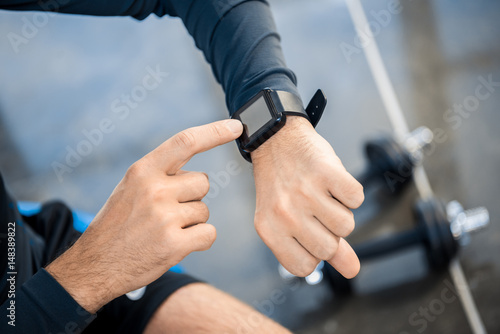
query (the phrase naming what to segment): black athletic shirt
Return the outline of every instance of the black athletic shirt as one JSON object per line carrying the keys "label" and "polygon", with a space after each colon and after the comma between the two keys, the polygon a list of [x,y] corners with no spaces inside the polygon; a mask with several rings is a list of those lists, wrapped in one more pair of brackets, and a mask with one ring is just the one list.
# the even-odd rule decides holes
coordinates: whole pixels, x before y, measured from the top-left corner
{"label": "black athletic shirt", "polygon": [[[286,67],[280,46],[280,42],[268,4],[262,0],[136,0],[0,0],[0,10],[51,11],[70,14],[79,14],[105,16],[131,16],[140,20],[152,14],[159,16],[167,15],[180,17],[188,30],[212,67],[214,75],[223,87],[226,94],[226,104],[231,114],[262,89],[267,88],[287,91],[299,96],[296,87],[296,79],[294,73]],[[44,269],[40,269],[33,277],[17,276],[17,284],[22,283],[22,287],[16,288],[16,301],[24,305],[16,305],[16,318],[30,319],[29,323],[24,322],[20,327],[8,329],[21,333],[78,333],[92,321],[93,316],[81,308],[71,296]],[[9,223],[21,220],[13,207],[15,203],[5,194],[0,204],[0,226],[1,268],[6,268]],[[31,248],[26,250],[16,249],[16,256],[20,258],[20,252],[37,252],[37,236],[33,235],[31,242]],[[0,322],[0,328],[6,328],[9,305],[3,304]],[[43,254],[31,254],[34,260]],[[3,276],[1,284],[5,284],[8,276]],[[40,264],[32,263],[38,269]]]}

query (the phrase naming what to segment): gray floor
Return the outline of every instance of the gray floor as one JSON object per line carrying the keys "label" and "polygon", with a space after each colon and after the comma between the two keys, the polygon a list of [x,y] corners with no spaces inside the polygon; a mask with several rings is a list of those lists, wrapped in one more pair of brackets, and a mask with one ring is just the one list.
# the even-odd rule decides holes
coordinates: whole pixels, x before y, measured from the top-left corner
{"label": "gray floor", "polygon": [[[75,16],[36,16],[32,13],[2,12],[0,16],[0,117],[0,168],[11,190],[19,199],[43,201],[59,197],[76,208],[96,213],[130,164],[179,130],[226,117],[223,93],[179,20],[151,17],[141,23],[127,18],[94,18]],[[435,194],[444,200],[459,199],[467,208],[484,204],[490,211],[492,223],[488,230],[476,234],[460,256],[469,284],[489,333],[500,333],[500,229],[496,219],[499,215],[500,161],[500,91],[498,87],[469,114],[461,116],[447,112],[453,105],[469,103],[482,77],[500,81],[500,5],[497,1],[405,0],[402,13],[379,19],[376,39],[411,128],[423,125],[444,130],[446,137],[425,160]],[[218,240],[210,251],[190,255],[183,263],[187,270],[261,309],[275,319],[301,333],[471,333],[458,299],[444,303],[442,295],[450,283],[449,275],[427,273],[416,249],[378,263],[366,263],[355,285],[356,295],[343,301],[333,295],[326,283],[310,287],[300,282],[284,283],[277,274],[277,262],[253,229],[254,189],[250,166],[240,158],[234,145],[227,145],[194,158],[187,168],[209,172],[212,188],[207,199],[211,212],[211,223],[218,228]],[[329,97],[329,104],[318,131],[330,141],[348,169],[355,174],[363,169],[362,145],[365,140],[391,128],[361,49],[352,54],[349,61],[340,50],[344,42],[354,46],[355,31],[343,1],[275,1],[273,6],[288,64],[298,74],[300,90],[306,100],[320,86]],[[374,233],[385,233],[411,226],[411,208],[417,197],[416,190],[411,187],[398,198],[385,198],[368,190],[366,203],[356,213],[358,229],[353,236],[353,241],[365,239]],[[69,150],[76,150],[85,138],[84,132],[96,128],[107,117],[115,127],[74,166],[59,179],[53,168],[54,162],[64,163]],[[136,92],[149,68],[168,72],[168,76],[124,117],[115,112],[122,95]],[[376,14],[389,6],[389,1],[363,1],[369,21],[377,22]],[[39,24],[16,49],[8,40],[9,33],[21,35],[26,21]],[[224,178],[231,160],[241,166],[239,174]],[[284,293],[284,302],[274,303],[272,296]],[[427,319],[418,312],[427,307],[432,313]]]}

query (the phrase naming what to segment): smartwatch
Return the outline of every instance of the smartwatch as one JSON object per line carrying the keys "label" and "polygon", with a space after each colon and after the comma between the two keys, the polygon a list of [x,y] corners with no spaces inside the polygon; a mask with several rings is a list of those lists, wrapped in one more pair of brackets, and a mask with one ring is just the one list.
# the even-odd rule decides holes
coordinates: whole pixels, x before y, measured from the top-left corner
{"label": "smartwatch", "polygon": [[240,120],[243,125],[243,134],[236,140],[240,152],[247,161],[251,162],[251,158],[250,153],[256,149],[282,128],[286,124],[286,115],[295,116],[300,116],[309,120],[314,127],[318,124],[327,102],[322,90],[318,90],[313,97],[305,110],[299,97],[289,92],[264,89],[257,94],[233,114],[231,118]]}

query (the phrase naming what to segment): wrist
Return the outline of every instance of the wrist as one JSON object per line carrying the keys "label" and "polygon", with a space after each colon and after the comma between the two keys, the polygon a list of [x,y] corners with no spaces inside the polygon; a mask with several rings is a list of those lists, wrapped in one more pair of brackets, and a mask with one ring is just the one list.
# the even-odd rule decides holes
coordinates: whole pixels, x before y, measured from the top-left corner
{"label": "wrist", "polygon": [[111,289],[113,285],[108,277],[104,278],[105,270],[99,270],[95,264],[98,260],[94,259],[90,256],[86,256],[75,248],[75,245],[60,256],[44,269],[72,296],[75,301],[89,313],[94,314],[106,304],[115,298]]}
{"label": "wrist", "polygon": [[285,151],[297,149],[297,142],[303,137],[315,131],[313,126],[306,118],[298,116],[287,116],[285,125],[280,130],[255,150],[251,153],[252,161],[255,166],[262,162],[270,159],[274,156],[276,151],[287,152]]}

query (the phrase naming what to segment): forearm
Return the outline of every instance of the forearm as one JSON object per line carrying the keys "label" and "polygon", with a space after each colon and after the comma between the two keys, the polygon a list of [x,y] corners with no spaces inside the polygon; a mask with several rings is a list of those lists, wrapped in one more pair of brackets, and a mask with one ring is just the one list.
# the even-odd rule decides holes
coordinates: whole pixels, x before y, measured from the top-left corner
{"label": "forearm", "polygon": [[212,67],[215,77],[221,84],[226,94],[226,102],[231,115],[257,93],[264,88],[287,91],[299,96],[296,86],[295,74],[286,66],[281,48],[280,41],[269,6],[265,0],[132,0],[110,1],[88,0],[42,0],[7,0],[0,3],[0,8],[10,10],[28,10],[49,11],[62,13],[104,16],[131,16],[138,19],[143,19],[152,14],[159,16],[170,15],[180,17],[195,41],[198,48],[203,51],[205,57]]}
{"label": "forearm", "polygon": [[264,334],[268,333],[281,334],[291,334],[288,330],[252,308],[229,295],[206,284],[199,283],[188,285],[178,290],[163,303],[153,316],[145,330],[145,334],[168,333],[178,333],[182,332],[194,334],[203,333],[246,333],[251,334],[255,333]]}
{"label": "forearm", "polygon": [[280,43],[280,38],[277,32],[269,5],[264,1],[226,1],[234,5],[218,8],[219,0],[179,0],[171,2],[176,14],[181,17],[188,30],[195,40],[197,45],[204,53],[205,57],[212,67],[215,77],[221,84],[226,94],[226,102],[231,115],[234,112],[262,89],[267,88],[278,90],[284,90],[298,95],[295,74],[286,66]]}

